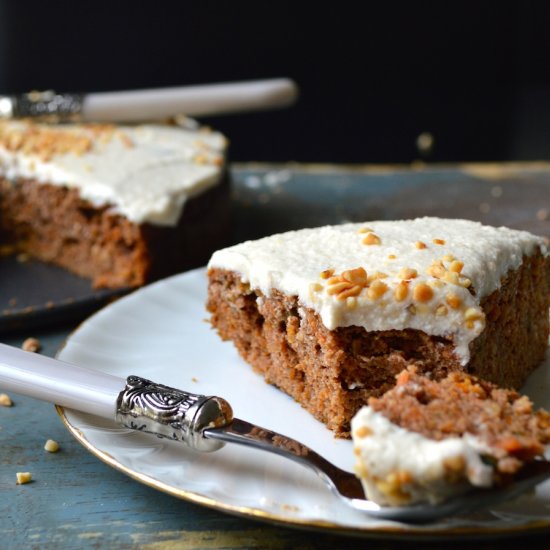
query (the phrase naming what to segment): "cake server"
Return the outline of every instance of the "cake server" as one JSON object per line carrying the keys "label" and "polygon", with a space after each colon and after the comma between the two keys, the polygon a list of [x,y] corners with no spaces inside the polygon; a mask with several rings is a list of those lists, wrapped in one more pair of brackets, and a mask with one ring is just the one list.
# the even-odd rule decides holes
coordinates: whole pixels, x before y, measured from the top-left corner
{"label": "cake server", "polygon": [[140,122],[150,120],[159,120],[182,114],[190,116],[208,116],[287,107],[293,104],[298,96],[298,88],[295,82],[287,78],[263,80],[137,90],[89,93],[85,94],[57,93],[53,91],[36,91],[18,95],[0,96],[0,118],[53,117],[57,120],[73,119],[97,122]]}
{"label": "cake server", "polygon": [[360,482],[353,474],[336,467],[310,448],[293,439],[233,417],[231,406],[221,397],[198,395],[152,382],[137,376],[129,376],[126,380],[106,373],[85,368],[2,344],[0,344],[0,388],[112,420],[124,427],[180,442],[196,450],[208,452],[217,450],[227,443],[235,443],[274,453],[290,459],[313,470],[332,491],[351,507],[375,518],[411,523],[427,523],[452,515],[468,512],[510,499],[533,488],[537,484],[550,477],[550,462],[537,461],[526,466],[517,482],[503,488],[489,489],[478,489],[436,505],[424,504],[405,507],[382,507],[366,499]]}

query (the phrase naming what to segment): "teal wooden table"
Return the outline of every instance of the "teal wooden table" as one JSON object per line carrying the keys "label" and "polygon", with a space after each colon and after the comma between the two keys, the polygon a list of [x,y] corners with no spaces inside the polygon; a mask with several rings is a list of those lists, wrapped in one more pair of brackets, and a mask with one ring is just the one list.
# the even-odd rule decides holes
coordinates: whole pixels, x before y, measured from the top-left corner
{"label": "teal wooden table", "polygon": [[[550,539],[547,527],[501,533],[456,535],[449,542],[410,535],[383,536],[375,533],[369,538],[356,538],[333,533],[293,529],[226,514],[171,497],[134,481],[90,455],[65,429],[53,406],[12,393],[14,407],[0,407],[0,549],[37,548],[252,548],[289,549],[434,547],[465,546],[506,549],[527,543],[531,548],[548,548]],[[526,165],[477,165],[453,167],[378,167],[282,166],[238,166],[233,169],[233,194],[234,222],[232,240],[237,241],[286,229],[330,223],[431,215],[463,217],[525,229],[550,237],[550,164]],[[53,356],[81,319],[72,309],[69,317],[52,323],[46,316],[41,325],[0,333],[0,341],[19,347],[28,336],[37,337],[42,344],[41,353]],[[19,471],[32,471],[33,483],[16,486],[15,474]],[[58,441],[62,450],[53,454],[42,450],[47,438]]]}

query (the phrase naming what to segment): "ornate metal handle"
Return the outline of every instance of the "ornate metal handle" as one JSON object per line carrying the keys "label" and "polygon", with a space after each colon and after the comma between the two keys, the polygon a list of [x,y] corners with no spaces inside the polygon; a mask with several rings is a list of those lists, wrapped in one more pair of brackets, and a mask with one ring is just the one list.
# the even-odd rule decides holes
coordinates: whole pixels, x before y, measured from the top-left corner
{"label": "ornate metal handle", "polygon": [[53,118],[56,120],[65,120],[77,118],[82,111],[83,95],[79,94],[69,93],[59,94],[51,90],[46,91],[36,91],[23,94],[16,96],[2,96],[0,99],[0,118],[24,118],[28,117],[49,118]]}
{"label": "ornate metal handle", "polygon": [[218,397],[192,394],[135,376],[128,376],[124,390],[118,395],[116,421],[128,428],[154,434],[159,437],[180,441],[197,450],[204,451],[214,451],[223,446],[223,442],[205,438],[202,432],[208,428],[222,427],[229,424],[233,419],[232,409],[227,401]]}

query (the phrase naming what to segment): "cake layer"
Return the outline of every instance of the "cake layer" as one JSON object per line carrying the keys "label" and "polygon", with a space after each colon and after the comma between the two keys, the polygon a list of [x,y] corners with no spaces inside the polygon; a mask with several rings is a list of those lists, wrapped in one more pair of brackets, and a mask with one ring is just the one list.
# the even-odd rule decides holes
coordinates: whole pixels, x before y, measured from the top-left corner
{"label": "cake layer", "polygon": [[529,462],[544,455],[544,446],[550,442],[550,414],[542,410],[536,412],[528,398],[465,374],[455,372],[438,382],[418,374],[416,368],[410,368],[398,375],[396,387],[379,398],[370,398],[368,406],[361,409],[352,421],[352,431],[356,461],[355,469],[369,498],[381,504],[399,505],[425,501],[436,502],[466,490],[472,486],[487,487],[508,482]]}
{"label": "cake layer", "polygon": [[[370,396],[379,395],[393,386],[396,374],[411,364],[439,379],[452,371],[467,371],[507,387],[519,387],[544,356],[548,338],[548,311],[550,304],[550,261],[541,239],[524,232],[484,227],[470,221],[440,220],[425,220],[400,222],[369,222],[367,232],[362,224],[300,231],[250,242],[217,252],[210,261],[208,310],[212,313],[212,323],[223,339],[232,340],[243,357],[270,382],[284,390],[340,435],[348,435],[351,418]],[[366,238],[380,241],[373,244],[362,243]]]}
{"label": "cake layer", "polygon": [[[0,243],[11,252],[25,252],[42,261],[53,263],[78,275],[92,279],[95,288],[135,287],[165,276],[204,264],[213,250],[223,243],[229,222],[228,216],[229,186],[227,179],[222,183],[189,200],[175,227],[133,223],[107,206],[97,207],[82,199],[76,189],[21,179],[13,181],[0,178]],[[200,235],[200,246],[196,245]]]}

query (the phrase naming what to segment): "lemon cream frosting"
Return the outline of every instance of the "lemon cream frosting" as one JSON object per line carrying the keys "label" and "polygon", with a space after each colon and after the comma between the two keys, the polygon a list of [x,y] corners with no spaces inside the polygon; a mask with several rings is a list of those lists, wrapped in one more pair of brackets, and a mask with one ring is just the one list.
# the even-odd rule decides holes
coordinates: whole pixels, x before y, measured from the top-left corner
{"label": "lemon cream frosting", "polygon": [[26,178],[50,184],[78,188],[81,197],[96,206],[109,206],[133,222],[170,226],[176,225],[186,200],[208,189],[221,181],[224,169],[226,140],[221,134],[196,127],[183,127],[151,124],[134,126],[123,126],[82,124],[46,125],[23,121],[1,121],[0,126],[0,174],[9,179]]}
{"label": "lemon cream frosting", "polygon": [[492,227],[465,220],[429,218],[411,220],[367,222],[363,224],[346,224],[294,231],[243,243],[215,252],[208,267],[230,270],[239,273],[243,281],[267,295],[274,289],[298,297],[301,304],[317,312],[329,331],[338,327],[359,326],[371,331],[418,329],[430,335],[445,337],[453,341],[456,355],[464,366],[470,358],[469,345],[485,328],[485,315],[480,305],[482,299],[499,288],[503,277],[520,266],[524,257],[540,249],[547,254],[543,239],[523,231]]}

